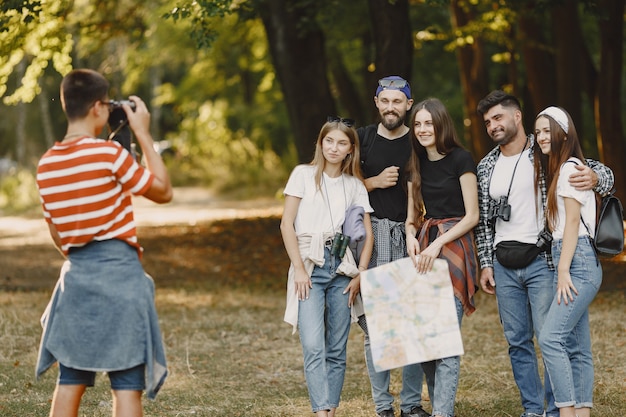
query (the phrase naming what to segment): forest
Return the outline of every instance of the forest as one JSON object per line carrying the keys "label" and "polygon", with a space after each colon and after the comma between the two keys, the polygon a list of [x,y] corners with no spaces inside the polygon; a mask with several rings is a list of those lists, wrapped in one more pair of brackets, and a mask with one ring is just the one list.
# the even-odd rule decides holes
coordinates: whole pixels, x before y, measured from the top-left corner
{"label": "forest", "polygon": [[392,74],[409,79],[415,100],[438,96],[450,110],[464,144],[478,162],[493,146],[476,111],[476,103],[493,89],[502,89],[518,96],[523,104],[526,130],[530,133],[536,113],[550,104],[568,109],[582,138],[586,156],[603,161],[615,172],[617,194],[626,198],[624,163],[626,155],[622,117],[625,113],[624,28],[625,0],[185,0],[130,0],[108,1],[84,0],[2,0],[0,10],[0,209],[21,209],[37,203],[33,172],[42,153],[64,134],[66,124],[57,93],[62,76],[74,68],[89,67],[101,72],[111,81],[111,98],[122,99],[136,93],[148,103],[152,114],[152,132],[168,164],[176,185],[200,185],[244,198],[255,195],[277,193],[294,164],[310,161],[317,133],[329,114],[352,118],[360,125],[377,122],[373,98],[378,78]]}

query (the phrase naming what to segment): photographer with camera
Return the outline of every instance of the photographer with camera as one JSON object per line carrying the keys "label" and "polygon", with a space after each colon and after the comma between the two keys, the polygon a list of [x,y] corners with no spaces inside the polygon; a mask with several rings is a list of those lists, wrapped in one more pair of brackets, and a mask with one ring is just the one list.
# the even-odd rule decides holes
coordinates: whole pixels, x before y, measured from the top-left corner
{"label": "photographer with camera", "polygon": [[[521,417],[554,417],[559,415],[547,373],[543,389],[532,335],[539,337],[554,295],[553,288],[554,265],[549,251],[551,236],[545,229],[546,185],[545,172],[533,170],[535,137],[525,134],[522,124],[522,112],[518,98],[496,89],[478,103],[477,111],[483,117],[488,135],[494,140],[496,147],[485,156],[478,165],[479,224],[476,229],[476,241],[481,271],[480,284],[486,293],[496,295],[500,318],[509,347],[509,354],[514,377],[519,390],[524,411]],[[612,188],[614,179],[610,169],[598,162],[587,160],[588,166],[581,165],[568,181],[577,189],[606,193]]]}
{"label": "photographer with camera", "polygon": [[[304,357],[304,371],[313,412],[318,416],[333,417],[339,404],[346,368],[347,344],[350,325],[364,311],[358,295],[360,288],[360,271],[367,269],[372,251],[373,237],[369,213],[373,211],[369,203],[367,191],[361,179],[359,163],[359,140],[352,120],[330,116],[319,132],[313,160],[309,165],[295,166],[284,189],[285,205],[280,227],[285,247],[291,263],[288,275],[285,321],[299,331]],[[346,250],[350,239],[341,232],[347,209],[353,205],[361,206],[364,211],[365,238],[358,268],[351,250]]]}
{"label": "photographer with camera", "polygon": [[146,167],[139,165],[127,150],[117,142],[98,139],[109,118],[113,106],[108,97],[109,82],[100,74],[90,69],[78,69],[66,74],[61,84],[61,104],[68,120],[67,134],[43,155],[37,168],[37,181],[45,219],[54,243],[67,259],[62,267],[60,277],[42,319],[43,330],[36,370],[37,378],[55,363],[59,362],[59,376],[52,401],[51,416],[77,416],[85,389],[94,385],[96,372],[108,372],[113,398],[113,416],[139,416],[143,415],[142,390],[151,399],[155,398],[167,375],[165,355],[154,300],[154,282],[145,273],[140,261],[142,250],[137,240],[131,195],[141,195],[158,203],[168,203],[172,197],[172,188],[165,165],[153,148],[153,141],[149,130],[150,114],[141,98],[130,96],[136,110],[127,103],[122,105],[130,126],[144,153]]}

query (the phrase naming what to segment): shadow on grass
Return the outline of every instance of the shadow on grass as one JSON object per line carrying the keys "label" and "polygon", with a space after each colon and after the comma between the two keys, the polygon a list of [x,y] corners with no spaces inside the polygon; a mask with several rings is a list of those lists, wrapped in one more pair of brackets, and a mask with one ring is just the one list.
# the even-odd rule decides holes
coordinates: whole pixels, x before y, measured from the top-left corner
{"label": "shadow on grass", "polygon": [[[288,261],[279,232],[279,217],[217,221],[194,226],[166,226],[140,228],[139,239],[145,249],[144,262],[146,270],[154,277],[157,287],[157,306],[166,345],[170,375],[156,402],[145,401],[145,416],[246,416],[250,417],[311,415],[302,366],[302,355],[299,339],[283,321],[286,276]],[[40,332],[39,319],[56,280],[62,259],[51,244],[1,248],[0,303],[0,416],[47,415],[57,369],[50,370],[37,384],[32,382]],[[477,312],[464,319],[462,329],[465,352],[463,356],[456,411],[457,417],[517,417],[522,411],[510,368],[506,345],[496,310],[495,298],[479,293],[476,298]],[[594,416],[620,417],[626,408],[624,395],[626,328],[624,322],[624,262],[605,262],[605,284],[590,309],[594,359],[596,367]],[[346,380],[337,417],[374,416],[373,407],[363,353],[363,334],[356,324],[350,332]],[[99,375],[95,387],[86,393],[80,416],[103,416],[112,414],[107,380]],[[398,370],[392,372],[391,391],[397,399],[401,388],[401,376]],[[431,408],[424,388],[425,409]]]}

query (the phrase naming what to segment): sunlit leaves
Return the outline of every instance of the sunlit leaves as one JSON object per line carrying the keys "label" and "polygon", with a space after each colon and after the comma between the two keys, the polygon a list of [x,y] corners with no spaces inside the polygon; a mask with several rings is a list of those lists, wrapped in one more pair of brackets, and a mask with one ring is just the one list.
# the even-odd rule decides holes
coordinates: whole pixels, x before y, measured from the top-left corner
{"label": "sunlit leaves", "polygon": [[[2,46],[0,62],[0,95],[4,96],[3,100],[5,104],[16,104],[20,102],[31,102],[41,90],[37,81],[51,61],[59,73],[64,74],[71,69],[71,54],[73,43],[71,36],[66,33],[63,16],[67,3],[62,1],[47,3],[45,9],[40,2],[28,1],[19,2],[14,1],[9,4],[3,3],[2,16],[3,22],[11,23],[0,33],[0,39]],[[8,77],[22,60],[26,60],[27,67],[20,84],[11,95],[6,96]]]}
{"label": "sunlit leaves", "polygon": [[0,4],[0,32],[5,32],[12,26],[22,24],[28,24],[35,20],[36,16],[41,10],[41,1],[35,0],[3,0]]}
{"label": "sunlit leaves", "polygon": [[191,20],[192,24],[191,37],[200,48],[208,48],[217,37],[217,32],[216,25],[220,22],[214,18],[221,18],[233,12],[239,2],[231,0],[198,0],[181,2],[169,12],[162,16],[167,19],[173,19],[175,22],[183,20]]}

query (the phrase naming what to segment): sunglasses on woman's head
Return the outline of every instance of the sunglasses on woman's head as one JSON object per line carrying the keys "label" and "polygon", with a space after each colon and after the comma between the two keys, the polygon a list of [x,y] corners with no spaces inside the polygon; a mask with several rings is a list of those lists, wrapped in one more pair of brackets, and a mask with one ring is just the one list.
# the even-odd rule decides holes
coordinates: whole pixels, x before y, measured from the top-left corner
{"label": "sunglasses on woman's head", "polygon": [[350,119],[342,118],[338,116],[328,116],[327,121],[327,122],[331,123],[338,122],[342,123],[348,127],[353,127],[355,123],[354,119]]}

